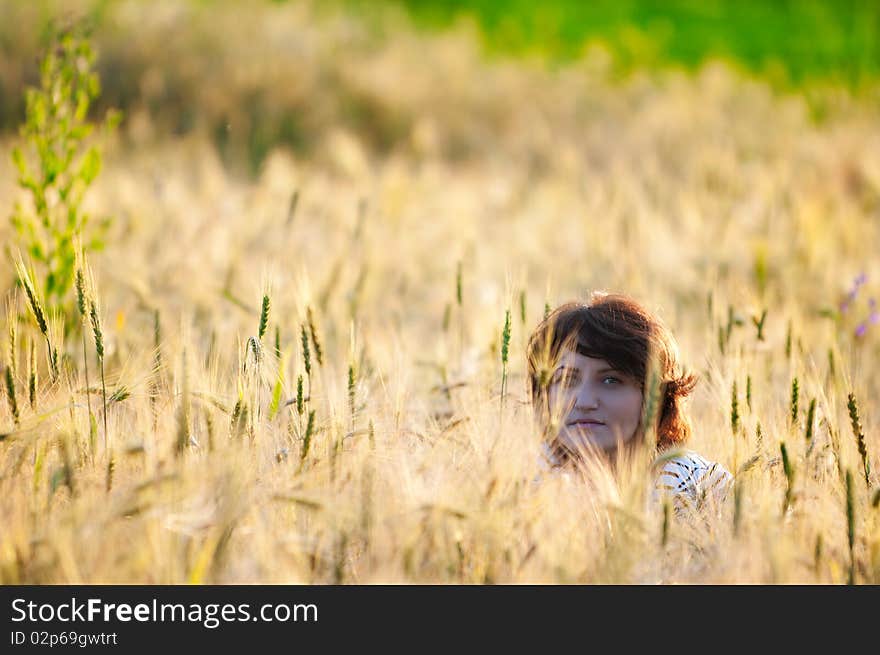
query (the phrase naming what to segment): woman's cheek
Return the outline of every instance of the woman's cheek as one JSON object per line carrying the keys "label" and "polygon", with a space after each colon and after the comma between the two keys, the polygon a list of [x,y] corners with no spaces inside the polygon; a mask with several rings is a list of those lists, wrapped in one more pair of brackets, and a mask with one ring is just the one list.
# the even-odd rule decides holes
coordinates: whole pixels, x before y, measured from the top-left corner
{"label": "woman's cheek", "polygon": [[567,415],[570,410],[570,395],[563,390],[554,389],[550,391],[548,395],[548,407],[550,420],[560,422],[560,427],[564,428]]}

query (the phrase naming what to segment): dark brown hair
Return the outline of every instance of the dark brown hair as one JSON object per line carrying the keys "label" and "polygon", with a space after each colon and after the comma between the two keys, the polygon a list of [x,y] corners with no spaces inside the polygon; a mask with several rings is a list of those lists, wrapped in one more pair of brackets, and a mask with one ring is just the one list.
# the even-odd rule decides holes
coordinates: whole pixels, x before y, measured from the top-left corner
{"label": "dark brown hair", "polygon": [[543,412],[546,408],[547,390],[561,352],[567,348],[585,356],[603,359],[638,382],[645,394],[646,382],[653,358],[659,380],[659,405],[657,409],[657,448],[661,449],[685,442],[691,434],[691,425],[683,404],[684,399],[693,389],[697,381],[696,375],[680,370],[677,345],[672,334],[659,319],[629,296],[594,291],[588,303],[570,302],[562,305],[548,315],[533,331],[527,349],[529,389],[534,406]]}

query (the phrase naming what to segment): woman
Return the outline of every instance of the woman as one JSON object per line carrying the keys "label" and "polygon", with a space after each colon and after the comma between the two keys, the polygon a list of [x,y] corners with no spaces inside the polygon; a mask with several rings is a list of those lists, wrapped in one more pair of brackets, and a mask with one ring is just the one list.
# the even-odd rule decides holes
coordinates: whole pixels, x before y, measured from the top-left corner
{"label": "woman", "polygon": [[627,454],[633,455],[641,448],[650,447],[657,469],[654,498],[669,494],[677,507],[700,505],[709,498],[716,502],[724,497],[733,477],[724,467],[682,447],[692,432],[683,401],[697,383],[694,375],[679,371],[678,348],[669,330],[647,310],[628,296],[595,292],[587,304],[574,302],[562,305],[546,317],[531,334],[527,350],[530,391],[537,418],[545,435],[545,456],[552,467],[568,467],[597,454],[612,463]]}

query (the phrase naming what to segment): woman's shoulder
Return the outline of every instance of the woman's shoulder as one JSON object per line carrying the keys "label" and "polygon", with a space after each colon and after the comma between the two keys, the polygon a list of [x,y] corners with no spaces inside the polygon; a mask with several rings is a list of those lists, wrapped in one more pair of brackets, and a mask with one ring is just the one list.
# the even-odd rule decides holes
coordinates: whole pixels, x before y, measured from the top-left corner
{"label": "woman's shoulder", "polygon": [[680,449],[671,449],[660,454],[654,462],[661,470],[685,471],[693,473],[716,470],[721,471],[726,471],[722,465],[707,458],[697,452],[692,450],[678,448]]}
{"label": "woman's shoulder", "polygon": [[686,495],[693,501],[701,502],[711,495],[717,500],[724,497],[733,478],[729,471],[721,464],[713,461],[692,450],[679,449],[661,454],[655,462],[657,472],[656,487],[658,492],[678,496]]}

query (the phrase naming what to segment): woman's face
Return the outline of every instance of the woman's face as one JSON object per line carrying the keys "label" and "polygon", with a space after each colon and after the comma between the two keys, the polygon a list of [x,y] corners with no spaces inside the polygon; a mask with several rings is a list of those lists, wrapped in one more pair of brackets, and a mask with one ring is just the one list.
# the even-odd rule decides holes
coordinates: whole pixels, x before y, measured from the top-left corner
{"label": "woman's face", "polygon": [[587,356],[565,349],[551,378],[548,393],[550,416],[559,419],[558,439],[561,446],[575,454],[589,442],[609,455],[613,453],[619,445],[632,441],[638,431],[641,414],[643,395],[638,382],[621,372],[616,370],[605,360]]}

